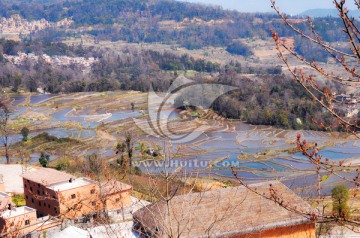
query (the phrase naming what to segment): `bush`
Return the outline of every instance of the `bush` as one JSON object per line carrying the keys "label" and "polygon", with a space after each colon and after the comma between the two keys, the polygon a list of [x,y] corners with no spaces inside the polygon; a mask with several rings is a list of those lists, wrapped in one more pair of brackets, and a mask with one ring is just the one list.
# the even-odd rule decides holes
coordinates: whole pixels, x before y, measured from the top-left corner
{"label": "bush", "polygon": [[61,171],[59,170],[63,170],[69,166],[69,163],[65,162],[61,163],[60,163],[55,166],[55,169]]}
{"label": "bush", "polygon": [[332,189],[333,211],[334,215],[338,217],[343,218],[348,217],[350,214],[350,212],[348,204],[347,205],[349,198],[349,190],[345,185],[339,184],[341,185],[338,185]]}
{"label": "bush", "polygon": [[23,137],[23,141],[27,141],[28,140],[28,136],[30,131],[27,127],[23,127],[21,131],[21,133]]}
{"label": "bush", "polygon": [[25,206],[26,204],[25,197],[23,196],[25,195],[17,194],[13,196],[12,199],[13,203],[18,207],[21,206]]}
{"label": "bush", "polygon": [[41,155],[39,159],[39,163],[40,163],[42,167],[47,167],[47,165],[50,159],[50,155],[46,154],[43,152],[41,152]]}
{"label": "bush", "polygon": [[70,138],[67,137],[63,138],[59,138],[55,136],[51,135],[46,132],[43,132],[34,137],[33,140],[39,140],[49,142],[63,143],[72,142],[78,142],[77,140]]}
{"label": "bush", "polygon": [[134,171],[135,174],[139,176],[143,175],[142,174],[142,170],[137,166],[135,166]]}
{"label": "bush", "polygon": [[232,54],[240,55],[244,56],[248,56],[253,55],[253,53],[251,49],[246,45],[241,42],[237,41],[236,41],[227,46],[226,51]]}

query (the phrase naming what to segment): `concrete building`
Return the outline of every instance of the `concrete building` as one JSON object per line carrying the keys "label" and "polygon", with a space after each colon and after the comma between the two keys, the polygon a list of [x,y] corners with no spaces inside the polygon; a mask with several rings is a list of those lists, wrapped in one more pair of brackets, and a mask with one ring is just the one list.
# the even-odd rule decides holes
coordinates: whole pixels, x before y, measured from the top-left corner
{"label": "concrete building", "polygon": [[26,205],[36,209],[39,217],[49,215],[64,218],[70,218],[79,217],[90,214],[94,214],[99,211],[103,211],[105,205],[105,210],[114,210],[131,204],[130,193],[131,195],[131,186],[117,181],[110,181],[102,184],[101,186],[96,182],[87,178],[77,178],[72,175],[52,169],[47,168],[43,168],[39,170],[23,174],[24,192]]}
{"label": "concrete building", "polygon": [[32,232],[41,232],[50,228],[56,227],[61,223],[58,219],[49,217],[37,218],[36,210],[27,206],[17,207],[12,206],[7,209],[1,213],[0,220],[0,231],[1,237],[21,237]]}
{"label": "concrete building", "polygon": [[110,180],[106,182],[102,182],[99,188],[101,190],[102,198],[105,204],[105,209],[108,211],[119,209],[119,208],[124,207],[130,206],[132,203],[131,198],[131,194],[132,188],[130,185],[114,180]]}
{"label": "concrete building", "polygon": [[47,187],[49,194],[52,195],[48,202],[50,202],[55,200],[53,208],[51,206],[45,207],[44,212],[53,216],[58,216],[62,217],[71,218],[82,216],[93,213],[97,212],[101,206],[99,199],[98,191],[96,182],[86,178],[78,178],[74,179],[72,178],[67,181],[56,183],[51,185]]}
{"label": "concrete building", "polygon": [[[315,222],[303,214],[313,214],[315,211],[311,206],[280,182],[274,181],[250,185],[250,188],[258,193],[256,193],[243,186],[222,189],[200,193],[195,193],[174,197],[168,201],[163,200],[147,206],[134,213],[134,227],[138,232],[146,237],[220,237],[243,238],[298,238],[302,237],[311,238],[315,238]],[[287,209],[274,202],[274,199],[283,199],[289,208]],[[291,210],[297,208],[299,213]]]}
{"label": "concrete building", "polygon": [[3,212],[2,213],[0,219],[0,234],[9,233],[8,237],[17,237],[30,231],[31,228],[33,224],[35,224],[37,220],[36,211],[35,209],[25,206],[21,207],[14,207],[10,208]]}

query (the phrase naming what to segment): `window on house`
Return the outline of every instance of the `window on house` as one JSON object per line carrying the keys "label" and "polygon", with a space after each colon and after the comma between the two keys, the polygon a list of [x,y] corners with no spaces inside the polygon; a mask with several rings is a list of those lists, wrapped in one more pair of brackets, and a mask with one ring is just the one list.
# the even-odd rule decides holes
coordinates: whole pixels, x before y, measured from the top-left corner
{"label": "window on house", "polygon": [[34,203],[34,199],[33,198],[31,199],[32,203]]}
{"label": "window on house", "polygon": [[76,194],[72,194],[71,197],[73,199],[77,198],[76,197]]}
{"label": "window on house", "polygon": [[96,193],[95,192],[95,189],[91,189],[90,192],[92,194]]}
{"label": "window on house", "polygon": [[38,190],[37,189],[37,194],[40,195],[40,191]]}
{"label": "window on house", "polygon": [[41,202],[39,201],[38,205],[39,203],[39,206],[41,206]]}
{"label": "window on house", "polygon": [[38,187],[40,187],[40,184],[38,184]]}
{"label": "window on house", "polygon": [[32,187],[30,187],[30,191],[33,191]]}
{"label": "window on house", "polygon": [[30,225],[30,220],[28,219],[29,220],[25,220],[25,225]]}
{"label": "window on house", "polygon": [[24,187],[27,188],[27,185],[25,183]]}
{"label": "window on house", "polygon": [[50,208],[50,204],[48,204],[48,208]]}
{"label": "window on house", "polygon": [[46,203],[44,201],[44,207],[46,207]]}
{"label": "window on house", "polygon": [[25,198],[28,199],[28,195],[26,195]]}

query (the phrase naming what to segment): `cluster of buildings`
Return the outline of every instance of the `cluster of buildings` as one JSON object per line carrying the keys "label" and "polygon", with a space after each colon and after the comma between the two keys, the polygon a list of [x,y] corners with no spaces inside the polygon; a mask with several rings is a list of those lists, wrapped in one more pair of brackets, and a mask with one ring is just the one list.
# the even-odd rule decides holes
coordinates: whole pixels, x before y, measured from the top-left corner
{"label": "cluster of buildings", "polygon": [[24,173],[22,176],[26,206],[17,207],[13,204],[11,196],[6,193],[0,192],[0,199],[1,208],[0,219],[0,233],[9,237],[17,237],[26,234],[36,233],[59,226],[65,220],[84,219],[88,221],[99,218],[108,212],[120,210],[131,205],[131,186],[115,180],[111,180],[100,183],[84,177],[78,178],[72,175],[52,169],[46,168],[41,169]]}
{"label": "cluster of buildings", "polygon": [[351,95],[345,94],[341,94],[335,96],[336,101],[342,103],[342,105],[339,105],[338,108],[345,111],[345,117],[349,118],[354,117],[356,117],[360,111],[360,96],[358,95]]}
{"label": "cluster of buildings", "polygon": [[[160,199],[156,202],[143,204],[132,211],[120,221],[115,221],[112,215],[121,212],[120,216],[124,216],[123,211],[134,205],[131,195],[132,186],[113,180],[99,182],[83,177],[79,178],[63,172],[47,168],[43,168],[36,170],[28,170],[21,174],[26,206],[17,207],[13,204],[11,195],[0,191],[0,230],[1,237],[34,237],[75,238],[126,237],[130,238],[143,237],[190,237],[267,238],[279,237],[277,238],[300,237],[315,238],[315,209],[279,181],[263,182],[251,185],[247,188],[243,186],[226,188],[197,193],[192,193],[171,197],[171,199]],[[99,219],[107,219],[108,223],[104,225],[96,225]],[[284,201],[281,206],[273,200]],[[63,221],[72,221],[68,223]]]}
{"label": "cluster of buildings", "polygon": [[339,94],[341,95],[336,95],[336,99],[337,101],[342,102],[346,104],[355,104],[360,103],[360,96],[344,94]]}
{"label": "cluster of buildings", "polygon": [[12,56],[14,55],[4,55],[4,58],[8,60],[10,62],[16,65],[22,65],[28,60],[34,63],[38,63],[40,60],[53,66],[58,67],[68,67],[73,66],[83,71],[89,71],[94,63],[98,62],[98,60],[93,57],[86,58],[84,57],[80,57],[58,56],[50,56],[46,54],[43,54],[39,56],[33,53],[25,54],[27,53],[18,52],[18,55]]}
{"label": "cluster of buildings", "polygon": [[52,27],[63,27],[67,28],[71,26],[73,24],[73,20],[68,19],[66,18],[58,22],[53,23],[48,21],[44,19],[32,21],[28,21],[22,18],[22,17],[18,15],[14,15],[9,18],[0,18],[0,33],[21,34],[29,34],[30,32],[37,31]]}
{"label": "cluster of buildings", "polygon": [[159,26],[161,29],[168,30],[182,30],[194,25],[206,25],[210,26],[217,25],[221,25],[225,24],[234,23],[234,21],[230,19],[223,19],[215,20],[205,21],[199,18],[193,17],[195,18],[190,19],[188,18],[184,18],[182,22],[178,22],[174,20],[167,20],[159,22]]}

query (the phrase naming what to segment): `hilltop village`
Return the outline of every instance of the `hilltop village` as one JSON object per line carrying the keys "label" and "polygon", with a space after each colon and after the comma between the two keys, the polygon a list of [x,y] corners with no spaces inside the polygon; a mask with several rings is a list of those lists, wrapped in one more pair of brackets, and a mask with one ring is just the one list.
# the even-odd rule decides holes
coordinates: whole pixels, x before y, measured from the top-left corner
{"label": "hilltop village", "polygon": [[92,57],[87,58],[81,57],[57,56],[50,56],[46,54],[43,54],[39,56],[32,53],[27,54],[25,53],[18,52],[17,56],[8,55],[4,55],[4,58],[8,60],[10,62],[16,65],[23,65],[27,62],[31,62],[35,64],[40,62],[41,61],[46,63],[50,65],[51,66],[60,68],[65,67],[71,67],[69,66],[75,67],[79,69],[84,72],[88,72],[92,69],[91,68],[94,63],[98,62],[98,59],[96,59]]}
{"label": "hilltop village", "polygon": [[0,34],[28,34],[32,32],[43,30],[47,28],[58,27],[62,27],[66,28],[70,27],[73,23],[73,21],[69,19],[64,19],[58,22],[54,23],[48,21],[44,19],[39,20],[29,21],[23,18],[19,15],[13,15],[9,18],[3,18],[5,17],[0,18]]}

